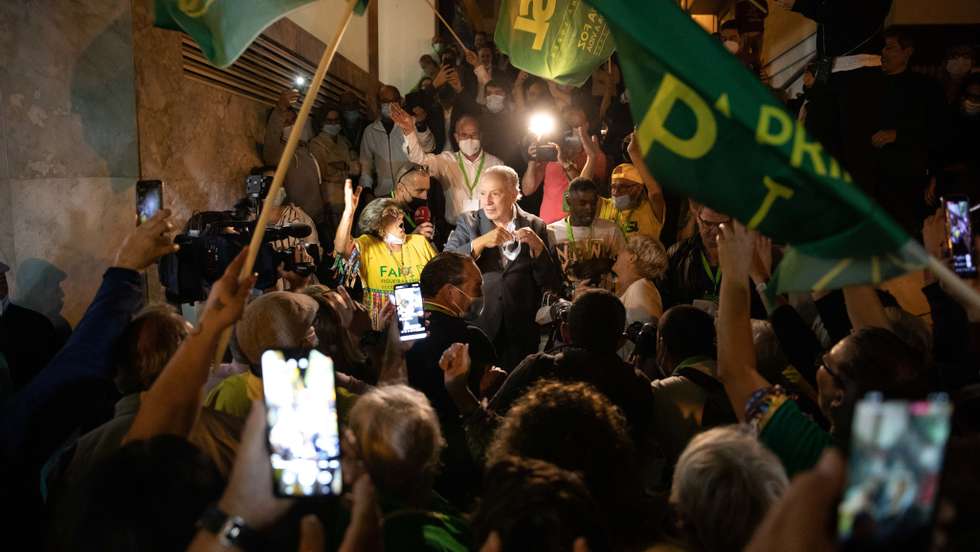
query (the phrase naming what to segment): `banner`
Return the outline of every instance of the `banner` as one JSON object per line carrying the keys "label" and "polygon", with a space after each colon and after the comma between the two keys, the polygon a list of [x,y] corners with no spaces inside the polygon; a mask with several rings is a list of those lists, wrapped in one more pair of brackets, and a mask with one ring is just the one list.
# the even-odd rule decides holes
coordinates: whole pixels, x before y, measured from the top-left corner
{"label": "banner", "polygon": [[860,283],[875,283],[922,266],[922,250],[882,209],[862,193],[842,167],[741,63],[670,0],[593,0],[612,30],[629,95],[638,138],[648,167],[661,185],[731,216],[777,241],[791,246],[769,286],[784,291],[833,288]]}
{"label": "banner", "polygon": [[[155,0],[155,26],[166,29],[182,31],[191,36],[211,63],[219,69],[231,65],[264,29],[289,12],[315,0]],[[354,10],[359,16],[364,13],[369,0],[360,0]]]}
{"label": "banner", "polygon": [[583,0],[502,0],[494,40],[499,50],[509,56],[512,65],[529,73],[567,85],[580,86],[587,81],[593,70],[612,55],[614,46],[609,28],[600,14]]}

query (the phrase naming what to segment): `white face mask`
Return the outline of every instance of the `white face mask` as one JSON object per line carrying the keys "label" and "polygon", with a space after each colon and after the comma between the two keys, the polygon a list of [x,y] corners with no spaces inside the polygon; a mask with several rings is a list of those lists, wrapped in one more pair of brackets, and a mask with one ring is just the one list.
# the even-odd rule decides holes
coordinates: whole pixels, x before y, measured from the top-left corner
{"label": "white face mask", "polygon": [[946,69],[952,76],[959,77],[967,74],[971,71],[973,63],[971,59],[967,57],[957,57],[947,61],[946,65]]}
{"label": "white face mask", "polygon": [[405,242],[404,238],[390,232],[385,235],[385,242],[390,245],[401,245]]}
{"label": "white face mask", "polygon": [[492,113],[496,114],[501,112],[504,108],[505,104],[505,97],[500,95],[491,95],[486,97],[486,106],[488,110]]}
{"label": "white face mask", "polygon": [[723,45],[729,52],[733,54],[737,54],[740,48],[740,44],[736,41],[728,40],[729,41],[724,41]]}
{"label": "white face mask", "polygon": [[459,141],[460,151],[464,154],[468,156],[473,156],[480,152],[481,148],[481,143],[479,139],[465,139]]}

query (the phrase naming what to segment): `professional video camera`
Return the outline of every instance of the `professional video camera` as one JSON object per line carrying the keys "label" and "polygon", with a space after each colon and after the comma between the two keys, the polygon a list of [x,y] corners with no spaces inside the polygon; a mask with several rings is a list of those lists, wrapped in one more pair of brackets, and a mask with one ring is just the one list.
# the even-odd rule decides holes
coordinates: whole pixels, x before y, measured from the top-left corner
{"label": "professional video camera", "polygon": [[[271,177],[252,175],[246,178],[246,197],[237,203],[233,210],[197,212],[191,217],[182,234],[176,236],[175,241],[180,247],[179,251],[161,258],[159,269],[160,280],[166,289],[167,300],[176,303],[187,303],[205,300],[211,284],[222,276],[226,268],[244,247],[250,243],[262,202],[268,193]],[[267,226],[253,269],[259,275],[254,288],[264,290],[275,285],[278,278],[278,267],[306,276],[314,272],[319,261],[319,248],[314,244],[307,244],[302,240],[313,232],[308,224],[293,223],[281,226]],[[272,247],[277,242],[295,239],[300,241],[291,247]]]}

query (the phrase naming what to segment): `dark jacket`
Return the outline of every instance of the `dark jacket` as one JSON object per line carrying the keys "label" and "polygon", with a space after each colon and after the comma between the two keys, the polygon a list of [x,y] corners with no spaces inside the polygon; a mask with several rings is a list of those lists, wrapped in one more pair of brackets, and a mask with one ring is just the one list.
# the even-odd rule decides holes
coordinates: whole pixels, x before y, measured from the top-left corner
{"label": "dark jacket", "polygon": [[0,318],[0,352],[6,359],[13,388],[0,390],[0,395],[23,388],[40,372],[57,351],[59,345],[53,325],[45,316],[29,309],[10,303]]}
{"label": "dark jacket", "polygon": [[[541,219],[516,207],[515,229],[530,228],[545,242],[546,247],[537,258],[532,258],[529,246],[521,243],[519,255],[514,261],[506,262],[499,247],[486,248],[476,262],[483,275],[484,309],[476,323],[493,341],[503,368],[510,370],[528,355],[538,350],[539,330],[534,319],[545,290],[557,291],[561,284],[561,273],[549,250],[546,226]],[[444,250],[464,254],[472,254],[472,240],[489,232],[496,226],[481,210],[461,214]]]}
{"label": "dark jacket", "polygon": [[796,0],[792,9],[819,24],[817,40],[818,55],[839,56],[862,54],[880,54],[883,44],[881,34],[884,29],[884,22],[891,8],[892,0],[865,0],[858,2],[850,0]]}
{"label": "dark jacket", "polygon": [[[668,251],[669,261],[667,271],[656,283],[658,289],[661,293],[665,310],[676,305],[691,304],[696,300],[709,299],[717,296],[720,290],[720,279],[717,285],[710,279],[703,266],[702,257],[704,250],[700,236],[696,234],[689,239],[673,244]],[[754,287],[750,285],[751,297],[751,318],[767,320],[767,313],[763,304]]]}

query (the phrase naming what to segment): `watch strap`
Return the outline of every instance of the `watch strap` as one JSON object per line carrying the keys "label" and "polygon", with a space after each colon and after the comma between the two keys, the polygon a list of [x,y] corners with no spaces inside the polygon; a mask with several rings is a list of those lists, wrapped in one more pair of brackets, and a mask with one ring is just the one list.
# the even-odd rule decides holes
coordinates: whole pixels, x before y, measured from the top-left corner
{"label": "watch strap", "polygon": [[249,527],[241,517],[231,516],[219,509],[216,505],[211,505],[203,512],[197,523],[198,527],[213,533],[218,539],[220,544],[225,547],[236,547],[242,550],[250,551],[259,549],[259,534],[253,529]]}

